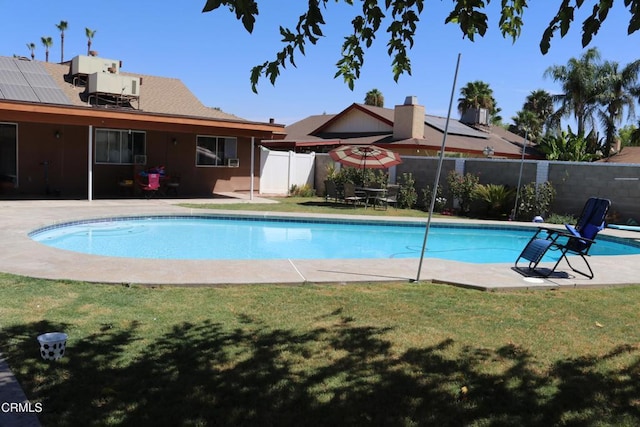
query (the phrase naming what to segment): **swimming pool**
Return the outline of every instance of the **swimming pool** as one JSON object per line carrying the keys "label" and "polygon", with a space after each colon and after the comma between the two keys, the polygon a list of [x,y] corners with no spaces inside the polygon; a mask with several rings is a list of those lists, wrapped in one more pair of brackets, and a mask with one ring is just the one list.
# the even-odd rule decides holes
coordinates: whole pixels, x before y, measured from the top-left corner
{"label": "swimming pool", "polygon": [[[237,216],[208,215],[204,216],[152,216],[111,218],[71,222],[38,229],[29,234],[32,239],[48,246],[76,252],[114,257],[190,260],[214,259],[218,260],[297,259],[419,258],[425,229],[424,222],[404,222],[279,218],[269,218],[250,216]],[[530,228],[509,226],[478,226],[454,224],[432,224],[425,257],[445,259],[473,263],[490,263],[513,262],[533,233]],[[609,236],[601,236],[592,248],[592,255],[621,255],[640,254],[640,247]]]}

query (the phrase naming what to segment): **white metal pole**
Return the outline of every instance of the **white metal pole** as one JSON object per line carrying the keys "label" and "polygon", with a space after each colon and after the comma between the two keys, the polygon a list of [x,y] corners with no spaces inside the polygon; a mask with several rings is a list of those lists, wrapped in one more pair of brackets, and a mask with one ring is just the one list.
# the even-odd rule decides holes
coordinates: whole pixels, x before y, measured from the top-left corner
{"label": "white metal pole", "polygon": [[523,147],[522,152],[520,168],[518,181],[516,194],[514,207],[513,212],[511,219],[515,220],[517,216],[518,202],[522,176],[523,172],[523,167],[525,155],[526,145],[527,147],[528,133],[528,129],[525,129],[525,138]]}
{"label": "white metal pole", "polygon": [[251,137],[250,164],[250,200],[253,200],[254,186],[254,174],[255,154],[255,148],[254,144],[255,140],[255,137]]}
{"label": "white metal pole", "polygon": [[436,198],[445,150],[448,128],[454,96],[456,83],[460,61],[461,54],[459,52],[457,59],[456,67],[454,77],[451,93],[449,108],[446,120],[441,147],[438,165],[434,183],[432,191],[432,195],[427,222],[425,230],[418,269],[415,281],[416,282],[420,281],[421,270],[427,243],[429,230]]}
{"label": "white metal pole", "polygon": [[93,164],[92,160],[93,156],[92,151],[93,153],[93,126],[89,124],[88,135],[88,197],[88,201],[93,201]]}

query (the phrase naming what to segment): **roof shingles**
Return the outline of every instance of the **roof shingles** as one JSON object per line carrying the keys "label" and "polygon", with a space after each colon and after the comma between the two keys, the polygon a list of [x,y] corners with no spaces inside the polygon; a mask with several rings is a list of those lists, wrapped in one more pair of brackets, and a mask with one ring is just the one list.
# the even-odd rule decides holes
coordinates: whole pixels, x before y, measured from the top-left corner
{"label": "roof shingles", "polygon": [[[141,77],[140,95],[138,101],[133,101],[132,105],[142,111],[152,113],[181,116],[228,120],[243,121],[240,117],[203,105],[189,89],[178,79],[121,72],[122,75]],[[75,106],[92,107],[86,102],[85,85],[76,85],[68,81],[70,66],[66,64],[42,63],[57,84]]]}

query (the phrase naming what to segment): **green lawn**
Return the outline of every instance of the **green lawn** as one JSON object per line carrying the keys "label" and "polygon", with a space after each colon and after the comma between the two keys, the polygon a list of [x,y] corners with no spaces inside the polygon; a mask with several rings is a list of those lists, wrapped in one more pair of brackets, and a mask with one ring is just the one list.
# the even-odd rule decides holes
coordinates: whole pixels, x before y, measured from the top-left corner
{"label": "green lawn", "polygon": [[[130,287],[35,280],[0,274],[0,346],[32,403],[41,402],[45,411],[39,416],[44,425],[309,425],[363,425],[548,426],[552,425],[597,426],[640,425],[640,286],[611,289],[490,293],[425,283],[282,286],[235,286],[212,288]],[[58,362],[41,361],[35,336],[46,331],[63,331],[69,334],[67,354]]]}
{"label": "green lawn", "polygon": [[375,209],[370,206],[366,209],[362,206],[355,207],[351,204],[337,203],[317,197],[310,198],[296,197],[271,198],[279,203],[237,203],[227,204],[213,203],[209,204],[193,203],[180,204],[180,206],[201,209],[242,210],[253,211],[289,212],[323,214],[358,215],[385,216],[397,216],[427,218],[428,213],[422,210],[414,209],[397,209],[394,207],[390,207],[386,210],[379,207]]}

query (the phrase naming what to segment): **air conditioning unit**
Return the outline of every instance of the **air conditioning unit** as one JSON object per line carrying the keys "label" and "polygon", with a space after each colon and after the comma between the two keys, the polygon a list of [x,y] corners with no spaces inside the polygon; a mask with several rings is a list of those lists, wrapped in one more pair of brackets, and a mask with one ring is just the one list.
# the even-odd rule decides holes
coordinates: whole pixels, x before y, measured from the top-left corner
{"label": "air conditioning unit", "polygon": [[93,73],[88,76],[88,93],[93,94],[97,93],[106,94],[110,94],[116,96],[133,96],[138,97],[140,93],[140,77],[117,75],[119,74],[99,73]]}
{"label": "air conditioning unit", "polygon": [[134,158],[134,164],[139,165],[146,165],[147,161],[147,156],[145,155],[135,155]]}
{"label": "air conditioning unit", "polygon": [[71,60],[71,75],[89,75],[95,73],[104,73],[119,74],[120,61],[90,56],[78,55]]}
{"label": "air conditioning unit", "polygon": [[228,159],[227,163],[229,167],[239,167],[239,159],[237,158],[231,158],[229,159]]}

